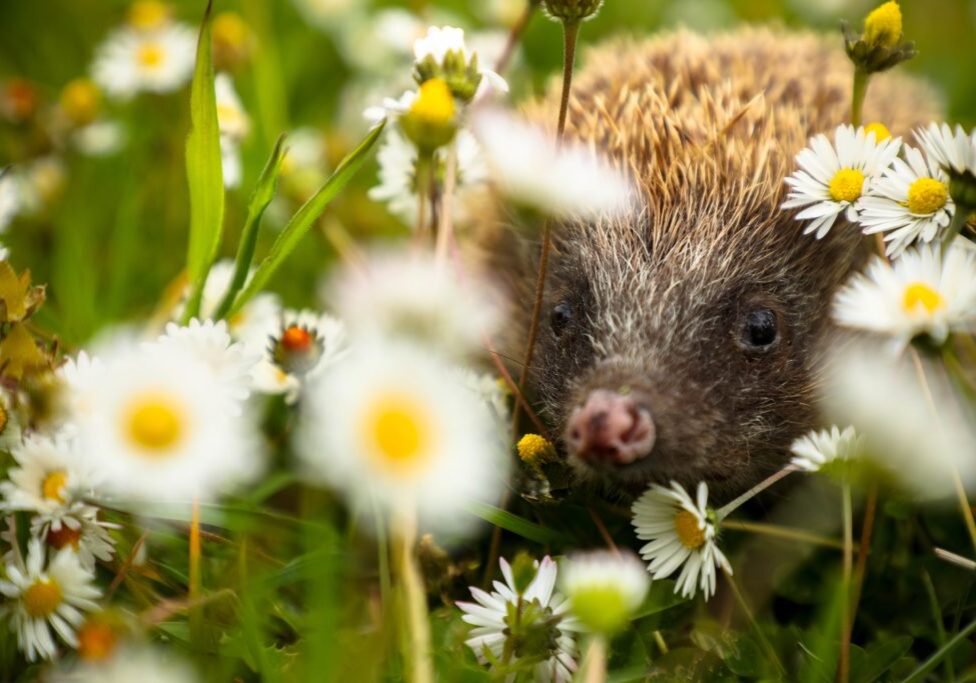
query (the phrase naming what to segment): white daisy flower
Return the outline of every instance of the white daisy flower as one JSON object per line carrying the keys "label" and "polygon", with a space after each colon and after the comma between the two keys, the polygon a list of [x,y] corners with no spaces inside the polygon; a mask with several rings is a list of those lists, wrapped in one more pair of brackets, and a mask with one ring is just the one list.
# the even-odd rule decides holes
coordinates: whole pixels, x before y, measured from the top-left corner
{"label": "white daisy flower", "polygon": [[81,153],[87,156],[100,158],[113,155],[121,150],[126,140],[125,128],[118,121],[103,119],[79,128],[72,133],[72,142]]}
{"label": "white daisy flower", "polygon": [[653,579],[668,577],[681,568],[674,591],[685,597],[693,597],[697,589],[702,590],[706,600],[715,593],[717,568],[732,574],[731,566],[717,544],[718,527],[713,514],[707,506],[708,490],[704,481],[697,488],[697,500],[693,500],[680,484],[672,481],[670,489],[656,484],[652,486],[632,505],[633,523],[638,539],[650,541],[640,551],[643,558],[649,562],[648,569]]}
{"label": "white daisy flower", "polygon": [[346,351],[346,333],[344,323],[332,317],[307,310],[298,311],[286,310],[281,320],[266,330],[263,353],[253,371],[253,384],[256,391],[267,394],[284,394],[288,403],[295,403],[305,382],[309,381],[339,360]]}
{"label": "white daisy flower", "polygon": [[[521,596],[523,606],[535,602],[540,612],[539,617],[555,619],[555,623],[544,624],[544,628],[552,630],[547,642],[553,647],[548,653],[531,653],[535,655],[548,655],[535,666],[534,677],[537,683],[570,682],[578,668],[576,658],[578,650],[573,633],[580,630],[576,620],[569,615],[569,602],[555,590],[559,566],[547,555],[541,562],[536,562],[536,575]],[[509,608],[519,605],[519,596],[510,564],[502,557],[499,563],[505,582],[494,581],[491,594],[475,586],[469,587],[475,602],[457,601],[457,606],[464,612],[463,621],[474,626],[465,642],[483,665],[489,663],[484,650],[490,651],[494,659],[501,659],[510,631]]]}
{"label": "white daisy flower", "polygon": [[938,343],[944,342],[951,331],[972,329],[976,318],[976,256],[962,245],[950,247],[944,257],[940,247],[924,246],[907,251],[891,264],[878,257],[873,260],[864,274],[858,274],[836,294],[833,309],[834,318],[839,324],[892,337],[896,349],[900,349],[917,335],[926,334]]}
{"label": "white daisy flower", "polygon": [[795,440],[791,446],[791,451],[794,456],[791,460],[791,465],[807,472],[816,472],[836,461],[845,461],[855,458],[861,453],[862,447],[861,439],[854,428],[848,425],[842,432],[836,425],[830,428],[818,431],[814,430]]}
{"label": "white daisy flower", "polygon": [[119,529],[119,525],[99,520],[97,507],[86,505],[64,510],[58,510],[36,516],[31,523],[31,536],[42,539],[47,546],[57,551],[67,548],[76,554],[83,568],[93,573],[97,559],[106,562],[112,559],[115,549],[115,542],[109,532],[110,529]]}
{"label": "white daisy flower", "polygon": [[[452,72],[469,70],[474,59],[478,59],[479,66],[476,73],[480,76],[480,83],[478,87],[476,97],[490,91],[506,93],[510,90],[508,84],[502,76],[482,65],[481,58],[476,51],[470,50],[465,39],[465,33],[463,29],[451,26],[430,26],[425,36],[415,41],[413,48],[415,61],[419,68],[424,69],[424,63],[429,60],[442,71]],[[448,63],[459,59],[460,63]]]}
{"label": "white daisy flower", "polygon": [[312,474],[343,490],[362,510],[370,512],[375,504],[394,513],[416,508],[424,526],[461,532],[476,521],[463,512],[472,502],[494,500],[504,483],[509,459],[492,436],[495,424],[487,406],[461,383],[455,372],[438,361],[430,352],[413,345],[359,339],[346,358],[308,384],[304,392],[297,450]]}
{"label": "white daisy flower", "polygon": [[799,170],[785,180],[791,188],[782,209],[803,208],[794,218],[809,222],[803,234],[815,233],[816,239],[822,239],[829,231],[838,216],[843,214],[850,223],[858,220],[858,202],[870,186],[887,169],[898,154],[901,144],[901,138],[888,138],[878,142],[876,133],[842,124],[835,131],[833,145],[823,133],[810,139],[809,147],[801,151],[796,158]]}
{"label": "white daisy flower", "polygon": [[340,317],[354,333],[415,339],[456,357],[462,357],[483,348],[483,337],[494,330],[498,317],[498,313],[484,284],[470,278],[462,279],[449,270],[437,266],[432,257],[391,253],[375,255],[363,269],[347,269],[324,294],[324,300],[333,302]]}
{"label": "white daisy flower", "polygon": [[933,159],[946,171],[950,173],[963,174],[968,173],[976,175],[976,134],[967,134],[961,125],[956,125],[954,129],[945,123],[940,124],[930,123],[927,128],[915,130],[915,137],[925,150],[927,155]]}
{"label": "white daisy flower", "polygon": [[140,683],[197,683],[201,680],[190,664],[177,656],[172,647],[165,650],[159,648],[126,646],[118,649],[108,661],[76,663],[72,668],[55,673],[51,683],[132,683],[136,680]]}
{"label": "white daisy flower", "polygon": [[118,99],[125,100],[140,92],[168,93],[177,90],[190,80],[195,62],[196,40],[195,32],[184,24],[166,23],[156,28],[147,30],[130,27],[119,28],[112,32],[98,48],[92,68],[93,78],[108,96]]}
{"label": "white daisy flower", "polygon": [[260,467],[257,450],[260,439],[253,417],[244,412],[239,392],[229,387],[225,377],[184,343],[135,345],[115,350],[101,357],[104,363],[86,391],[89,409],[74,416],[78,437],[78,451],[88,467],[105,481],[98,488],[124,501],[188,501],[196,497],[206,499],[252,478]]}
{"label": "white daisy flower", "polygon": [[241,141],[248,135],[250,128],[250,120],[234,87],[231,77],[223,72],[216,76],[215,87],[224,183],[227,188],[239,187],[243,174],[240,150]]}
{"label": "white daisy flower", "polygon": [[82,498],[91,491],[91,477],[81,464],[78,453],[67,436],[59,435],[51,437],[38,433],[33,433],[11,451],[17,465],[8,471],[8,480],[0,483],[0,490],[5,498],[1,506],[8,510],[24,510],[42,514],[76,509]]}
{"label": "white daisy flower", "polygon": [[39,540],[33,539],[29,542],[26,566],[20,566],[17,561],[6,564],[6,580],[0,580],[0,592],[11,601],[11,628],[17,633],[18,645],[30,661],[53,658],[58,652],[51,628],[68,646],[77,647],[75,630],[84,619],[82,611],[93,611],[99,609],[95,600],[102,594],[93,584],[93,575],[82,567],[74,553],[67,549],[60,551],[45,565],[45,551]]}
{"label": "white daisy flower", "polygon": [[578,145],[564,144],[559,149],[553,137],[542,130],[497,110],[483,109],[473,116],[472,130],[482,147],[491,178],[504,193],[517,202],[556,217],[585,219],[624,213],[633,201],[632,185],[623,174],[595,156],[590,150]]}
{"label": "white daisy flower", "polygon": [[560,586],[569,600],[571,612],[585,629],[591,632],[612,635],[625,628],[645,599],[649,589],[650,579],[643,565],[637,557],[629,553],[615,553],[608,551],[597,551],[572,556],[563,564],[560,579]]}
{"label": "white daisy flower", "polygon": [[0,169],[0,233],[5,232],[10,223],[20,211],[21,206],[20,193],[17,182],[14,176],[12,169],[9,167],[5,169]]}
{"label": "white daisy flower", "polygon": [[931,157],[925,158],[919,150],[905,145],[905,160],[896,158],[881,178],[873,184],[859,202],[859,221],[865,234],[885,233],[884,241],[888,243],[886,254],[895,257],[901,254],[907,246],[917,241],[929,244],[951,221],[955,206],[949,194],[948,176]]}
{"label": "white daisy flower", "polygon": [[[406,140],[399,131],[392,129],[385,136],[384,141],[377,154],[379,165],[378,178],[380,183],[369,191],[369,197],[375,201],[386,203],[389,211],[411,226],[415,226],[417,211],[417,162],[418,154],[416,145]],[[473,135],[468,130],[460,130],[456,138],[457,152],[457,166],[456,189],[458,196],[453,205],[454,221],[463,221],[466,217],[466,197],[471,189],[481,185],[487,180],[488,174],[484,159],[479,146]],[[442,146],[435,153],[435,162],[439,168],[445,167],[448,150]]]}

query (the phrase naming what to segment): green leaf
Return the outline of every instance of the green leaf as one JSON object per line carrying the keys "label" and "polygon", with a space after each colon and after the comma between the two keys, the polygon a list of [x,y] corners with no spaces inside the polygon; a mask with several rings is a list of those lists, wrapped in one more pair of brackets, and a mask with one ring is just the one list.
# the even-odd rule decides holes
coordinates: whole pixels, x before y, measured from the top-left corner
{"label": "green leaf", "polygon": [[850,680],[860,683],[871,683],[876,680],[893,666],[910,648],[914,638],[910,636],[901,636],[879,641],[864,652],[852,645],[851,652],[851,659]]}
{"label": "green leaf", "polygon": [[488,504],[476,502],[467,504],[467,510],[472,514],[496,526],[538,543],[543,544],[557,543],[565,539],[560,533],[531,522],[509,512]]}
{"label": "green leaf", "polygon": [[838,579],[827,596],[827,600],[820,608],[816,625],[808,631],[807,643],[798,643],[805,654],[799,680],[803,683],[830,683],[835,681],[840,647],[842,610],[847,594],[845,583]]}
{"label": "green leaf", "polygon": [[221,237],[224,209],[224,190],[218,118],[214,83],[215,77],[212,55],[211,26],[212,0],[209,0],[200,31],[190,98],[191,114],[191,126],[186,146],[186,163],[190,205],[189,238],[187,261],[187,271],[192,291],[184,315],[184,320],[188,320],[198,314],[204,284],[211,265],[216,257]]}
{"label": "green leaf", "polygon": [[263,289],[272,276],[294,249],[331,202],[346,185],[360,168],[377,142],[385,126],[385,122],[372,130],[354,151],[347,156],[317,193],[302,206],[285,227],[245,288],[238,297],[229,313],[230,316],[239,311],[255,294]]}
{"label": "green leaf", "polygon": [[904,681],[904,683],[917,683],[925,680],[929,673],[935,669],[954,649],[965,641],[976,629],[976,621],[973,621],[951,639],[928,659],[924,662],[909,676]]}
{"label": "green leaf", "polygon": [[287,136],[283,133],[277,140],[270,158],[264,168],[248,204],[248,212],[237,253],[234,276],[222,301],[215,314],[216,319],[223,319],[229,311],[238,293],[243,287],[247,279],[255,249],[261,220],[266,209],[275,196],[280,169],[284,156],[284,142]]}

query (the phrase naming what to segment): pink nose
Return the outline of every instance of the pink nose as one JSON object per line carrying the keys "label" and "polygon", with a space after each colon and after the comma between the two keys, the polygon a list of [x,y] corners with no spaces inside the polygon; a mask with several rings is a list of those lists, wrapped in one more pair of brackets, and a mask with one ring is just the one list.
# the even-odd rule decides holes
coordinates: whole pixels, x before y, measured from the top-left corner
{"label": "pink nose", "polygon": [[648,409],[638,404],[634,397],[621,395],[607,390],[595,390],[589,394],[584,404],[573,411],[569,419],[566,431],[566,442],[571,452],[583,459],[594,464],[627,465],[646,456],[652,451],[656,435],[655,425]]}

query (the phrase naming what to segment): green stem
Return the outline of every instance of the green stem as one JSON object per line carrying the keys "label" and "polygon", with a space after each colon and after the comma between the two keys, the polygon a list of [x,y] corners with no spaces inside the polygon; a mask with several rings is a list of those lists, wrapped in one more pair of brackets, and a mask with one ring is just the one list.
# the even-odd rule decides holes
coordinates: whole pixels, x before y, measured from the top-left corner
{"label": "green stem", "polygon": [[716,512],[717,518],[721,521],[743,504],[780,480],[793,472],[797,471],[796,467],[792,465],[789,465],[776,472],[735,499],[721,508]]}
{"label": "green stem", "polygon": [[859,127],[862,123],[863,104],[866,96],[870,78],[870,74],[859,69],[855,69],[852,92],[851,119],[852,124],[855,128]]}
{"label": "green stem", "polygon": [[[947,640],[947,636],[943,622],[942,615],[934,585],[928,572],[923,570],[922,576],[936,628],[936,631],[940,647],[945,647]],[[945,662],[946,678],[950,683],[954,683],[955,679],[955,674],[953,665],[951,659],[947,658]]]}
{"label": "green stem", "polygon": [[838,680],[842,683],[848,683],[850,675],[850,637],[853,624],[853,618],[851,606],[851,588],[853,572],[853,509],[851,488],[849,482],[845,481],[842,486],[843,529],[844,535],[843,566],[843,585],[842,636]]}
{"label": "green stem", "polygon": [[836,549],[843,549],[844,545],[842,541],[796,529],[765,523],[734,520],[723,520],[720,525],[722,530],[733,530],[749,532],[781,539],[791,540]]}
{"label": "green stem", "polygon": [[781,675],[785,675],[786,671],[775,650],[756,620],[754,615],[731,572],[725,572],[726,577],[735,597],[737,602],[755,631],[760,643],[765,650],[770,661],[774,664]]}
{"label": "green stem", "polygon": [[540,0],[531,0],[527,5],[523,13],[510,31],[504,51],[496,63],[494,70],[499,74],[503,75],[507,69],[510,62],[522,37],[537,9],[540,3]]}
{"label": "green stem", "polygon": [[965,226],[971,212],[970,207],[957,203],[952,219],[943,237],[943,243],[944,247],[948,247]]}
{"label": "green stem", "polygon": [[401,514],[398,519],[397,536],[398,543],[397,557],[404,604],[404,615],[402,625],[404,632],[404,655],[409,667],[406,678],[412,683],[432,683],[434,679],[431,658],[432,653],[431,646],[430,627],[427,610],[427,600],[420,571],[414,553],[416,541],[416,523],[414,514],[411,510],[408,514]]}

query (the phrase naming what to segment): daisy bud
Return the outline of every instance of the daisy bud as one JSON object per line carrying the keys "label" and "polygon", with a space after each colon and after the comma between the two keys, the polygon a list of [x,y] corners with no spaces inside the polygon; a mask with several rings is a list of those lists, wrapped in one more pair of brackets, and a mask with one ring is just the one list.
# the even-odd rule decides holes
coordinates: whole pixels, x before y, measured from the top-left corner
{"label": "daisy bud", "polygon": [[863,127],[866,135],[867,134],[875,133],[875,142],[879,143],[893,137],[890,131],[882,122],[872,122]]}
{"label": "daisy bud", "polygon": [[626,626],[642,603],[649,589],[650,578],[641,562],[631,554],[616,554],[601,551],[571,558],[563,568],[561,575],[561,585],[570,602],[571,611],[585,628],[593,633],[609,636],[616,634]]}
{"label": "daisy bud", "polygon": [[137,29],[145,31],[151,31],[159,28],[168,22],[170,17],[170,9],[167,4],[156,0],[139,0],[130,7],[128,15],[128,21],[130,25]]}
{"label": "daisy bud", "polygon": [[421,84],[417,97],[407,112],[400,119],[401,128],[406,135],[423,153],[430,154],[435,150],[450,143],[457,131],[456,108],[454,97],[447,83],[443,79],[434,78]]}
{"label": "daisy bud", "polygon": [[538,465],[553,460],[556,454],[553,444],[543,437],[536,434],[526,434],[520,440],[517,445],[517,451],[521,460],[527,464],[532,465]]}
{"label": "daisy bud", "polygon": [[891,0],[881,5],[870,12],[865,21],[864,32],[864,39],[869,45],[890,48],[896,45],[902,39],[903,25],[901,8],[895,0]]}
{"label": "daisy bud", "polygon": [[871,12],[866,19],[863,33],[859,34],[848,26],[846,22],[842,23],[842,30],[844,34],[846,51],[860,74],[870,74],[887,70],[902,62],[912,58],[917,54],[913,43],[903,41],[903,25],[901,11],[897,2],[892,0],[881,5]]}
{"label": "daisy bud", "polygon": [[596,16],[603,4],[603,0],[544,0],[544,6],[548,15],[555,20],[570,24],[574,24],[591,19]]}
{"label": "daisy bud", "polygon": [[436,78],[443,80],[456,98],[465,103],[470,102],[479,91],[484,83],[498,91],[507,92],[508,86],[504,79],[493,71],[480,68],[478,55],[467,48],[463,29],[454,27],[429,27],[426,36],[416,41],[414,45],[415,65],[414,76],[419,85]]}
{"label": "daisy bud", "polygon": [[61,109],[72,124],[80,127],[88,124],[95,120],[101,107],[101,93],[97,85],[88,78],[76,78],[68,83],[61,91],[60,100]]}

